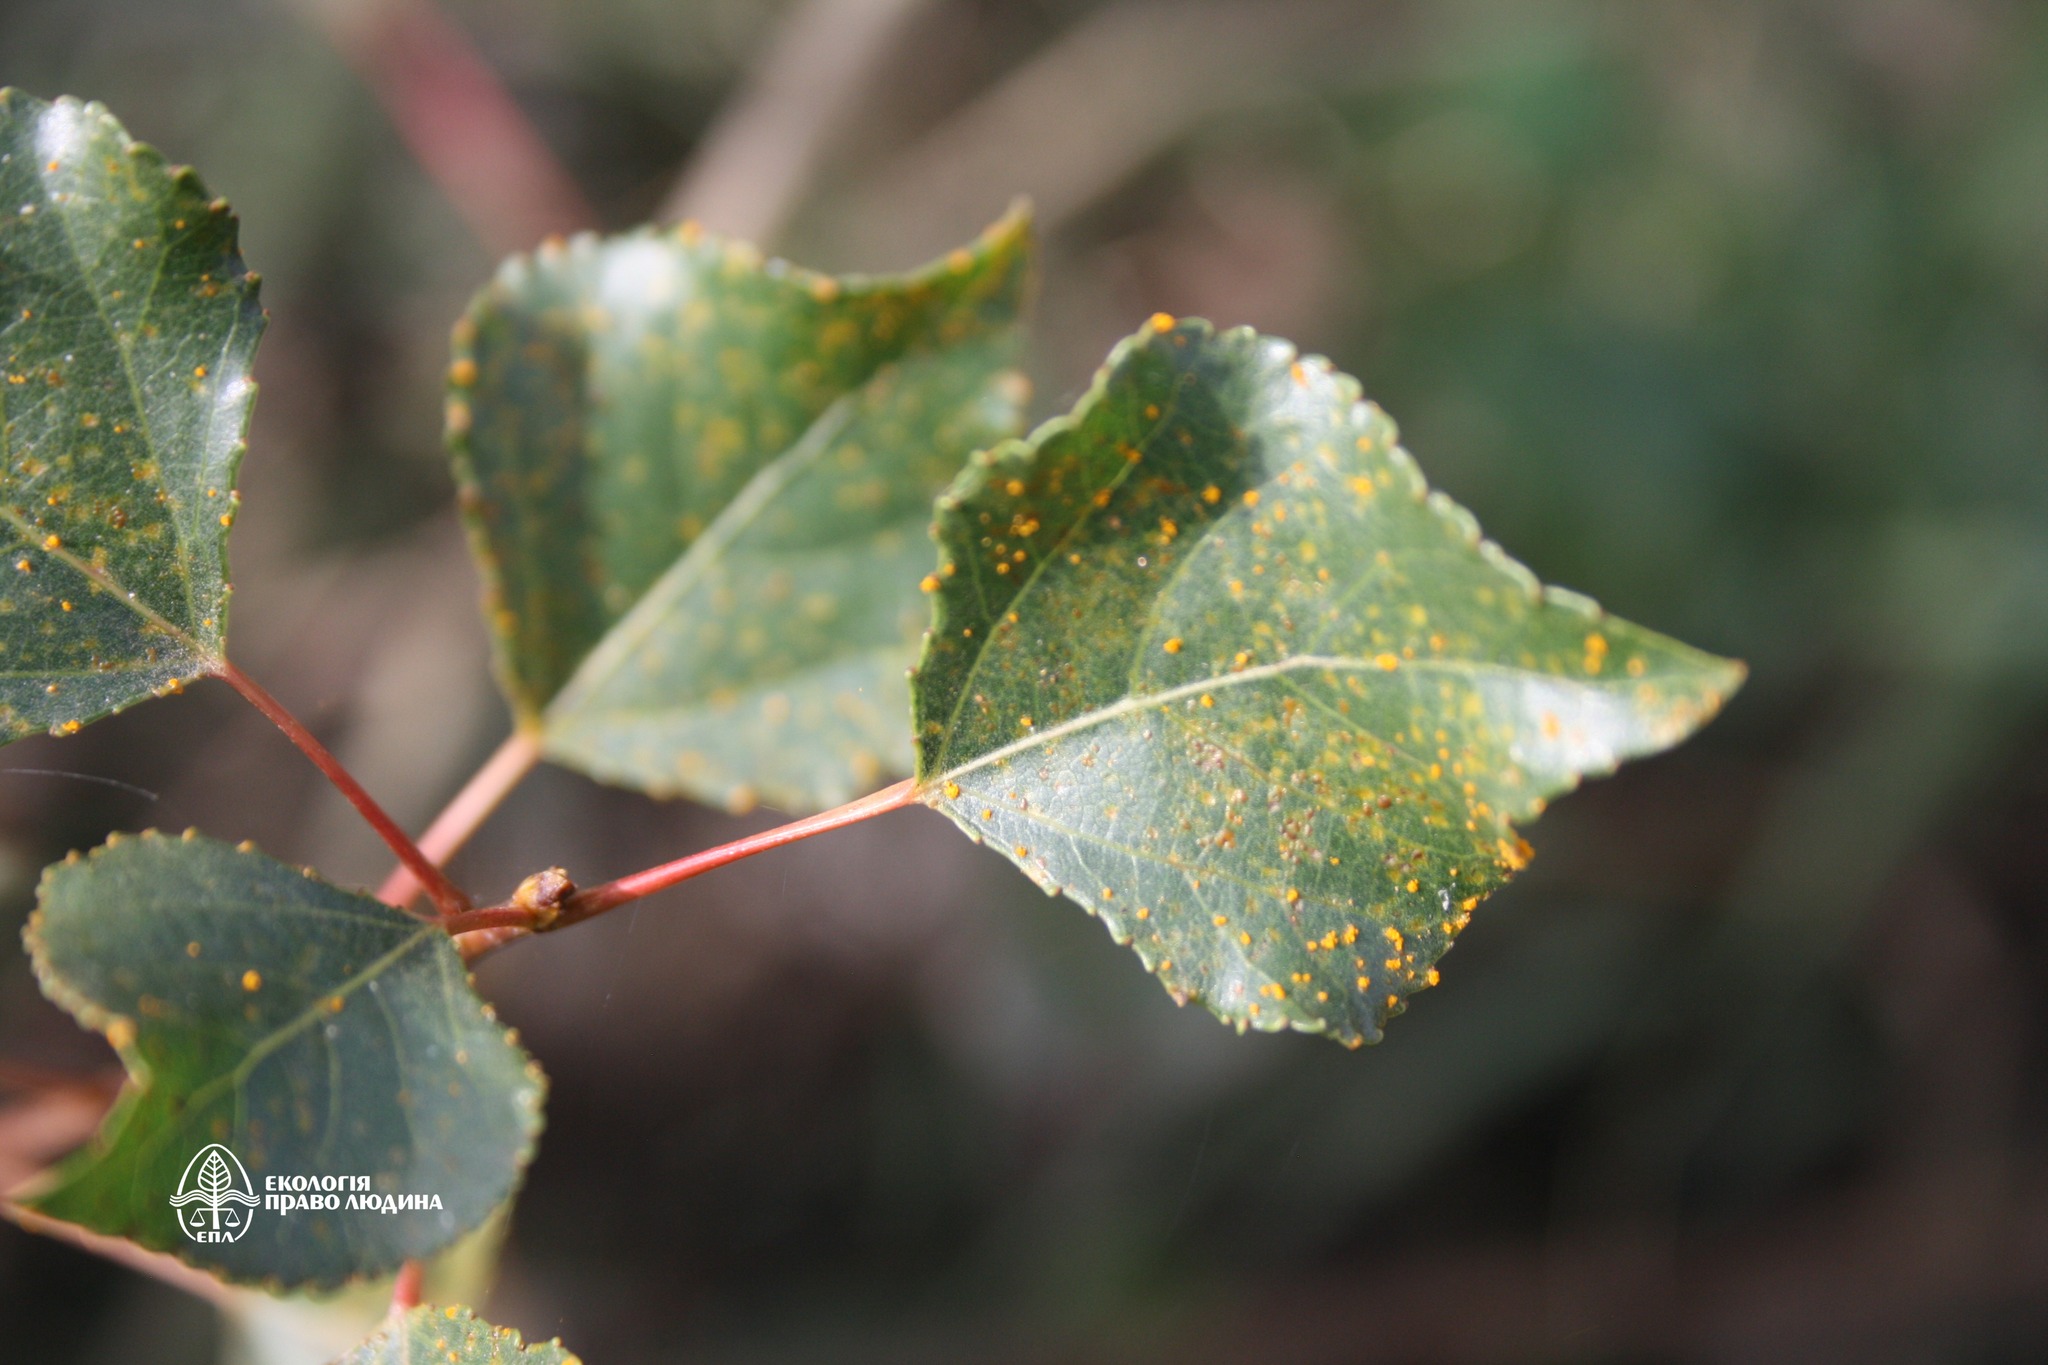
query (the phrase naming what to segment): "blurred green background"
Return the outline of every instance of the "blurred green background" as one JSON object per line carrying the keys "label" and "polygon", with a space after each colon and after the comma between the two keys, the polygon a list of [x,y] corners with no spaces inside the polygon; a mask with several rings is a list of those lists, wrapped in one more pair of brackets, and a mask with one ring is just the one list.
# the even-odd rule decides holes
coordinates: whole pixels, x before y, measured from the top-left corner
{"label": "blurred green background", "polygon": [[[1259,326],[1329,355],[1398,419],[1423,468],[1532,568],[1633,618],[1750,663],[1749,687],[1697,741],[1566,799],[1532,829],[1534,867],[1481,911],[1431,992],[1364,1053],[1299,1036],[1241,1038],[1171,1000],[1085,916],[919,811],[750,862],[483,967],[479,979],[554,1077],[549,1131],[514,1221],[490,1315],[607,1365],[629,1362],[2040,1362],[2048,1349],[2048,7],[2016,0],[801,0],[446,0],[8,0],[0,6],[0,83],[96,98],[235,203],[272,317],[235,553],[237,657],[317,727],[403,820],[422,823],[504,733],[438,435],[447,327],[500,252],[587,212],[609,230],[679,209],[825,268],[899,268],[962,241],[1020,191],[1037,199],[1047,249],[1033,363],[1040,415],[1065,409],[1111,343],[1155,310]],[[382,876],[382,850],[276,735],[221,688],[199,687],[59,742],[27,741],[0,754],[0,914],[10,946],[40,865],[117,829],[195,824],[356,883]],[[0,1358],[40,1362],[207,1362],[224,1344],[213,1309],[142,1277],[0,1223]],[[649,802],[542,771],[456,864],[487,893],[548,862],[605,877],[772,822]],[[32,1069],[103,1073],[106,1049],[41,1000],[11,945],[0,967],[0,1171],[18,1179],[67,1128],[7,1083]],[[480,56],[583,196],[492,153],[463,52]]]}

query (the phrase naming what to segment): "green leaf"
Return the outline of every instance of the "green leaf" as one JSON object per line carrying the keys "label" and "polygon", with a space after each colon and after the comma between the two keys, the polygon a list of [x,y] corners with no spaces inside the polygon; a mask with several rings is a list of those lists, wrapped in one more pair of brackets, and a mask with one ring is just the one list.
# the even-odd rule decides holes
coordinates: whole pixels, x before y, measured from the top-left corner
{"label": "green leaf", "polygon": [[1580,595],[1545,586],[1481,536],[1471,515],[1427,487],[1383,412],[1360,401],[1357,382],[1276,339],[1161,318],[1119,346],[1075,412],[981,458],[940,502],[941,582],[932,634],[913,683],[922,798],[1097,915],[1182,1000],[1197,999],[1237,1026],[1325,1031],[1350,1045],[1379,1038],[1383,1020],[1423,985],[1475,906],[1530,856],[1513,828],[1582,778],[1682,741],[1740,685],[1742,667],[1611,617]]}
{"label": "green leaf", "polygon": [[42,730],[62,733],[208,672],[222,658],[227,618],[226,540],[236,504],[235,480],[254,391],[249,365],[264,321],[256,285],[237,252],[235,220],[187,168],[167,166],[157,151],[133,141],[103,107],[64,99],[50,105],[10,89],[0,92],[0,542],[0,743]]}
{"label": "green leaf", "polygon": [[1013,349],[1005,338],[919,356],[885,369],[859,391],[836,402],[791,450],[762,471],[596,648],[542,716],[547,756],[602,778],[660,795],[685,794],[742,810],[759,798],[788,810],[841,804],[874,785],[884,771],[908,772],[913,761],[906,675],[929,615],[919,584],[929,573],[931,500],[957,473],[965,456],[1019,430],[1024,381],[1002,367]]}
{"label": "green leaf", "polygon": [[481,564],[499,674],[521,724],[539,727],[543,710],[598,643],[763,468],[794,445],[828,408],[894,360],[1013,329],[1030,270],[1029,231],[1023,214],[1012,213],[968,247],[909,277],[839,278],[816,275],[686,227],[601,240],[586,236],[508,261],[456,329],[447,426],[473,547]]}
{"label": "green leaf", "polygon": [[[232,1280],[279,1288],[330,1287],[435,1253],[484,1221],[513,1191],[539,1132],[544,1078],[470,987],[463,963],[443,930],[252,851],[192,836],[170,837],[121,838],[48,869],[24,938],[45,993],[116,1046],[130,1079],[95,1143],[66,1162],[29,1204],[43,1214],[164,1251]],[[367,1177],[370,1195],[438,1197],[441,1207],[391,1212],[348,1207],[349,1190],[334,1210],[245,1208],[248,1226],[235,1241],[193,1240],[172,1201],[193,1189],[189,1171],[218,1143],[247,1171],[249,1192],[262,1199],[269,1177]],[[209,1213],[204,1199],[181,1206],[187,1218]]]}
{"label": "green leaf", "polygon": [[398,1321],[348,1353],[336,1365],[506,1365],[579,1365],[579,1358],[562,1348],[559,1341],[524,1346],[519,1333],[483,1322],[464,1307],[435,1307],[423,1305],[411,1309]]}

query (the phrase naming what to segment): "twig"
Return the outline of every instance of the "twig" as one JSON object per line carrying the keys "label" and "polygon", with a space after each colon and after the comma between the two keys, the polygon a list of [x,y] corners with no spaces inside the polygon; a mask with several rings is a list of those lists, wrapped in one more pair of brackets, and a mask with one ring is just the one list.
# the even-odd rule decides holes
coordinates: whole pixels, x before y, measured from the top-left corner
{"label": "twig", "polygon": [[[1098,8],[872,175],[834,211],[837,234],[861,255],[924,250],[970,233],[998,207],[1019,194],[1030,195],[1041,232],[1049,232],[1123,182],[1201,122],[1299,83],[1289,73],[1324,54],[1343,53],[1356,80],[1357,11],[1325,0],[1125,0]],[[1376,30],[1368,47],[1368,65],[1375,68],[1395,59],[1399,48]]]}
{"label": "twig", "polygon": [[784,227],[835,134],[866,92],[880,65],[907,24],[931,0],[805,0],[786,18],[740,92],[723,107],[658,215],[665,219],[697,219],[728,235],[759,242],[774,239]]}
{"label": "twig", "polygon": [[416,877],[443,916],[455,915],[469,908],[467,897],[434,865],[323,744],[276,699],[231,662],[222,660],[214,675],[231,685],[260,712],[273,722],[318,768]]}
{"label": "twig", "polygon": [[914,803],[918,787],[909,779],[836,808],[584,890],[575,891],[555,905],[537,912],[532,906],[516,902],[471,910],[443,921],[450,935],[503,930],[551,930],[566,927],[744,858],[875,817]]}

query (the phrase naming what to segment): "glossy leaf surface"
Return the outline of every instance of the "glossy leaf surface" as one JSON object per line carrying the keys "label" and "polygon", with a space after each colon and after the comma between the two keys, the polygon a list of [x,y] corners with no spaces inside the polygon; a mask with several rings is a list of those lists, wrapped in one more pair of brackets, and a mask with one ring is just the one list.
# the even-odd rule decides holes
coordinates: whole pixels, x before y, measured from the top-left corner
{"label": "glossy leaf surface", "polygon": [[[540,1128],[544,1078],[471,989],[463,963],[443,930],[254,852],[195,837],[150,835],[123,838],[47,870],[25,939],[45,993],[116,1046],[130,1079],[95,1143],[58,1168],[52,1185],[27,1201],[41,1213],[173,1254],[232,1280],[290,1288],[332,1286],[435,1253],[484,1221],[513,1191]],[[259,1200],[270,1177],[366,1177],[380,1208],[312,1210],[255,1208],[234,1240],[195,1241],[173,1203],[193,1187],[186,1175],[210,1144],[222,1144],[240,1165]],[[382,1196],[438,1196],[441,1208],[384,1211]]]}
{"label": "glossy leaf surface", "polygon": [[558,1341],[525,1345],[517,1332],[494,1326],[475,1317],[467,1308],[420,1305],[342,1358],[336,1365],[455,1365],[579,1365],[579,1358],[563,1348]]}
{"label": "glossy leaf surface", "polygon": [[842,803],[912,764],[906,673],[930,613],[920,584],[930,574],[930,506],[970,453],[1017,433],[1025,384],[1004,366],[1012,347],[1004,340],[956,347],[891,366],[825,412],[793,449],[762,471],[597,647],[543,715],[547,756],[597,776],[660,795],[684,794],[742,810],[760,798],[785,809],[819,809]]}
{"label": "glossy leaf surface", "polygon": [[1325,1031],[1350,1045],[1375,1039],[1406,996],[1437,979],[1434,966],[1477,904],[1529,857],[1514,827],[1582,778],[1683,740],[1740,684],[1741,667],[1607,615],[1582,596],[1548,588],[1483,539],[1469,513],[1427,488],[1384,413],[1360,400],[1356,381],[1274,339],[1161,318],[1119,347],[1076,412],[978,462],[940,502],[941,569],[935,624],[914,685],[922,798],[1100,917],[1180,999],[1195,999],[1240,1026]]}
{"label": "glossy leaf surface", "polygon": [[0,93],[0,552],[0,743],[43,729],[61,733],[206,672],[224,649],[228,590],[226,544],[253,390],[248,370],[263,323],[255,282],[237,253],[235,220],[187,168],[169,167],[156,151],[133,141],[103,108],[66,99],[49,105],[12,90]]}
{"label": "glossy leaf surface", "polygon": [[710,526],[757,473],[797,443],[826,410],[893,360],[1011,329],[1028,279],[1028,226],[1020,214],[994,225],[978,242],[911,276],[832,278],[761,258],[752,248],[702,235],[692,226],[605,239],[583,237],[508,261],[458,326],[449,407],[450,440],[474,549],[482,566],[501,679],[522,722],[532,724],[604,635]]}

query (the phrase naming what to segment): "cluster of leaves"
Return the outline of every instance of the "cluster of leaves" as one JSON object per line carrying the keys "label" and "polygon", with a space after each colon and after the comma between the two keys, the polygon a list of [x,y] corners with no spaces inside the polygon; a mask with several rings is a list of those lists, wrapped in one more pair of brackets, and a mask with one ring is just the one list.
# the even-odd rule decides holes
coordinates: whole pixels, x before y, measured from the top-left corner
{"label": "cluster of leaves", "polygon": [[[1368,1041],[1424,985],[1475,906],[1528,858],[1515,827],[1580,779],[1682,740],[1740,683],[1740,667],[1603,614],[1590,600],[1542,585],[1424,480],[1355,381],[1276,339],[1158,316],[1114,351],[1075,410],[1018,440],[1026,388],[1012,368],[1033,267],[1027,219],[1013,212],[971,245],[903,278],[815,275],[685,227],[553,245],[507,263],[456,327],[446,426],[503,686],[519,724],[550,759],[655,795],[816,811],[910,771],[917,797],[1099,917],[1173,993],[1237,1025]],[[45,992],[115,1045],[130,1079],[98,1139],[26,1199],[40,1213],[174,1254],[224,1278],[285,1288],[334,1286],[443,1249],[511,1197],[540,1128],[542,1075],[474,992],[444,927],[241,848],[192,835],[117,840],[47,871],[26,941]],[[0,536],[0,726],[60,732],[226,667],[227,544],[261,316],[226,207],[94,106],[0,94]],[[361,1173],[377,1193],[435,1192],[437,1210],[319,1209],[266,1218],[235,1242],[190,1242],[167,1199],[192,1151],[217,1141],[265,1174]],[[565,1358],[495,1343],[481,1324],[419,1310],[355,1359],[403,1358],[408,1342],[476,1360]]]}

